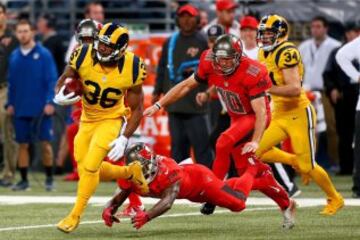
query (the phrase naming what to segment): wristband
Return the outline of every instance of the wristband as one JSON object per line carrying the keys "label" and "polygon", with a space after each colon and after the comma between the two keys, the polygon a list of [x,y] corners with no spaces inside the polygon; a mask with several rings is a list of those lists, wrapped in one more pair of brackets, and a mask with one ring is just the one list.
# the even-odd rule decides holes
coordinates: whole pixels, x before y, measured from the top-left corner
{"label": "wristband", "polygon": [[158,108],[159,111],[161,108],[161,106],[159,102],[157,102],[153,105]]}

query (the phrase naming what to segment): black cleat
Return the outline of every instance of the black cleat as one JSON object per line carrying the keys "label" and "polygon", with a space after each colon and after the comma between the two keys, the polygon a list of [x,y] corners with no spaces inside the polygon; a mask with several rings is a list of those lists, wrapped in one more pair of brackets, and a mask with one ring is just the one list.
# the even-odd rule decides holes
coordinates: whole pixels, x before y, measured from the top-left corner
{"label": "black cleat", "polygon": [[200,212],[205,215],[210,215],[214,213],[216,206],[212,204],[208,203],[204,203],[200,209]]}

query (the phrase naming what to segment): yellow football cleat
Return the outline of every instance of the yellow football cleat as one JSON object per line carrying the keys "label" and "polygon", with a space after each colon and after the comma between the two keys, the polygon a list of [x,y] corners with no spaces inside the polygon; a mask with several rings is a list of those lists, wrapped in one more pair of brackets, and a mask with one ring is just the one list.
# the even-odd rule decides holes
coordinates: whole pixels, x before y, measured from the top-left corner
{"label": "yellow football cleat", "polygon": [[80,220],[80,217],[71,215],[68,216],[60,221],[57,225],[57,228],[61,231],[66,232],[64,233],[69,233],[75,230],[79,224]]}
{"label": "yellow football cleat", "polygon": [[128,165],[129,166],[129,170],[132,175],[129,179],[139,187],[142,193],[147,193],[149,192],[149,188],[146,180],[143,174],[142,169],[140,162],[136,161]]}
{"label": "yellow football cleat", "polygon": [[320,213],[320,214],[329,216],[334,215],[338,212],[337,211],[341,209],[344,205],[344,201],[343,197],[339,194],[340,195],[336,198],[328,198],[327,200],[327,204],[324,208]]}

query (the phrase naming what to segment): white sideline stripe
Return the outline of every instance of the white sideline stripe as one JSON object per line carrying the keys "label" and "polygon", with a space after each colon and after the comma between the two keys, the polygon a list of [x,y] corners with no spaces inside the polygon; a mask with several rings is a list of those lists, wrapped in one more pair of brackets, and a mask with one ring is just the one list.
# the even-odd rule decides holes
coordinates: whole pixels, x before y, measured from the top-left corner
{"label": "white sideline stripe", "polygon": [[[44,228],[56,227],[56,224],[47,224],[45,225],[36,225],[24,226],[12,227],[0,228],[0,232],[19,230],[37,229]],[[196,216],[203,215],[199,212],[193,212],[189,213],[185,213],[175,214],[164,215],[157,218],[171,218],[175,217],[192,216]],[[275,207],[267,207],[263,208],[258,208],[246,209],[243,211],[256,211],[271,210],[278,209]],[[103,221],[102,220],[99,220],[95,221],[84,221],[80,223],[80,225],[93,224],[103,223]],[[218,210],[214,212],[214,214],[231,213],[229,210]],[[127,222],[131,219],[127,218],[122,218],[121,221],[123,222]]]}
{"label": "white sideline stripe", "polygon": [[[76,198],[73,196],[0,196],[0,205],[8,205],[31,204],[73,204]],[[321,206],[326,204],[326,198],[294,198],[299,206]],[[246,203],[249,207],[250,206],[268,205],[275,206],[275,204],[271,199],[262,197],[257,198],[253,197],[249,197]],[[90,199],[89,203],[98,206],[103,206],[112,196],[95,196]],[[345,199],[345,206],[360,206],[360,199]],[[199,206],[197,203],[193,203],[187,200],[183,199],[175,200],[175,204],[186,204],[195,206]],[[159,199],[151,198],[142,198],[142,202],[145,204],[152,204],[156,203]]]}

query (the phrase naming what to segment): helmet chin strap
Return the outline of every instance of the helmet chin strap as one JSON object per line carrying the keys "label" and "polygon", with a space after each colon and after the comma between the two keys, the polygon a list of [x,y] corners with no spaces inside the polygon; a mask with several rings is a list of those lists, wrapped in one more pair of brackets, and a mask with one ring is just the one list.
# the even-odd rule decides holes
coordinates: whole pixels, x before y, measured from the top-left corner
{"label": "helmet chin strap", "polygon": [[96,57],[100,63],[110,63],[108,64],[115,62],[119,60],[122,56],[120,56],[120,50],[117,49],[112,52],[112,53],[107,56],[102,56],[98,49],[99,41],[100,40],[96,40],[94,43],[94,48],[96,52]]}

